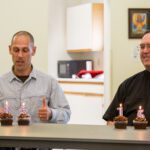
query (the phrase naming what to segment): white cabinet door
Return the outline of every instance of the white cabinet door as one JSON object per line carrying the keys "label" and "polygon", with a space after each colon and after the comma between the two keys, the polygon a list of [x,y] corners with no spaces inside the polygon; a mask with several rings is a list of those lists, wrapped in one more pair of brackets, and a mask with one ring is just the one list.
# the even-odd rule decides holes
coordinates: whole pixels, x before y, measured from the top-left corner
{"label": "white cabinet door", "polygon": [[91,5],[87,4],[89,5],[85,4],[87,5],[82,5],[69,8],[68,7],[67,14],[67,49],[85,49],[92,48],[91,41],[92,35],[92,20]]}
{"label": "white cabinet door", "polygon": [[71,109],[72,112],[70,121],[68,122],[71,124],[86,124],[101,125],[105,124],[105,122],[102,118],[103,110],[103,101],[102,97],[96,96],[84,96],[80,95],[66,94],[66,96],[69,102]]}
{"label": "white cabinet door", "polygon": [[72,7],[67,8],[67,50],[74,51],[79,50],[86,51],[97,50],[101,50],[103,46],[103,4],[97,4],[87,3],[89,4],[84,4]]}
{"label": "white cabinet door", "polygon": [[59,82],[61,86],[70,105],[72,114],[71,113],[71,118],[69,122],[71,124],[92,124],[99,125],[106,124],[104,120],[102,119],[103,113],[103,107],[104,99],[103,101],[104,95],[104,83],[101,81],[83,81],[82,79],[80,80],[69,79],[67,80],[60,80]]}

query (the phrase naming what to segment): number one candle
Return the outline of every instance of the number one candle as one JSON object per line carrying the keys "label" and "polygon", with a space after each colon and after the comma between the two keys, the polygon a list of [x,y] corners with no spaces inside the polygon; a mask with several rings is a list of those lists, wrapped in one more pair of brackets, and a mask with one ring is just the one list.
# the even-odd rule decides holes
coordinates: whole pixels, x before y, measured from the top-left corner
{"label": "number one candle", "polygon": [[120,104],[118,108],[117,108],[119,112],[119,116],[123,116],[123,107],[121,103]]}

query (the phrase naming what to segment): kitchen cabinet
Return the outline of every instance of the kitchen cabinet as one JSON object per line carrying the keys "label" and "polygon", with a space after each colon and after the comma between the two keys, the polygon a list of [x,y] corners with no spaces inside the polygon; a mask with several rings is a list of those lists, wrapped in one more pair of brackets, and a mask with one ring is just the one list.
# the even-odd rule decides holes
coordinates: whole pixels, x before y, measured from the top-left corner
{"label": "kitchen cabinet", "polygon": [[98,51],[103,50],[103,23],[104,25],[103,16],[103,4],[101,3],[86,3],[88,4],[84,4],[71,7],[67,8],[67,51],[70,52],[81,52]]}
{"label": "kitchen cabinet", "polygon": [[89,80],[77,79],[59,79],[59,82],[63,90],[71,108],[71,113],[72,111],[71,117],[69,123],[72,124],[86,124],[101,125],[105,124],[105,122],[102,118],[103,112],[104,94],[104,88],[103,81],[92,80],[92,79],[88,81]]}

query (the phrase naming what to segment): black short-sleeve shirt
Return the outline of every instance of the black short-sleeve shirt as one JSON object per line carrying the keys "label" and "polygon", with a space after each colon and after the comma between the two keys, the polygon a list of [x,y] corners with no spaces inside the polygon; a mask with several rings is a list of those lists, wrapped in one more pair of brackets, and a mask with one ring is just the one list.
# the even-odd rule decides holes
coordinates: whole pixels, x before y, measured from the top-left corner
{"label": "black short-sleeve shirt", "polygon": [[109,121],[113,121],[113,118],[118,115],[118,111],[117,108],[121,102],[123,105],[123,113],[128,119],[128,125],[133,125],[133,120],[137,115],[137,111],[139,106],[141,105],[144,109],[144,114],[147,120],[148,120],[148,124],[150,127],[150,72],[146,70],[142,71],[143,72],[138,73],[124,81],[119,87],[116,94],[107,110],[106,111],[103,117],[104,120]]}

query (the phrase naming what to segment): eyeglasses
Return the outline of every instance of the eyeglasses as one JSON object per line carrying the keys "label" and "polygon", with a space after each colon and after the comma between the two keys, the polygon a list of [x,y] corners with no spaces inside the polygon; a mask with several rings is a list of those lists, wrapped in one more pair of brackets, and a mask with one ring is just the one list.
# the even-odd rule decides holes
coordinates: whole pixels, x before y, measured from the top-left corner
{"label": "eyeglasses", "polygon": [[139,45],[141,50],[145,49],[145,47],[148,49],[150,49],[150,43],[145,43],[147,44],[144,43],[142,43]]}

